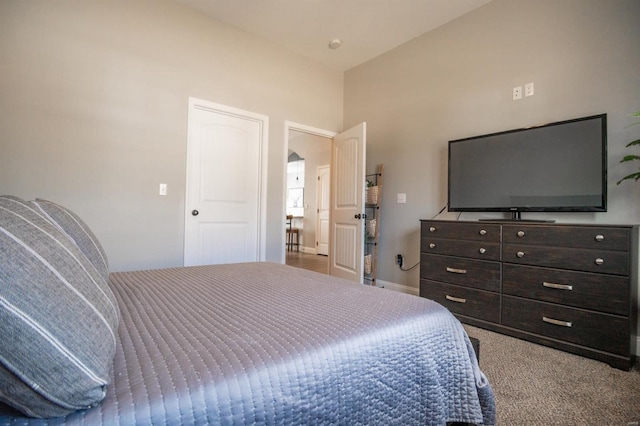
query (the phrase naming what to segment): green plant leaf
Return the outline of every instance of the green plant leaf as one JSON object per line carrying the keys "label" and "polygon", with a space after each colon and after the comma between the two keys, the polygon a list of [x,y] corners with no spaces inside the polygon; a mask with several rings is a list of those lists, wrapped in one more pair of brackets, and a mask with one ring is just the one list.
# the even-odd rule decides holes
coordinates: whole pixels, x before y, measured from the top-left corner
{"label": "green plant leaf", "polygon": [[620,163],[637,160],[640,160],[640,156],[636,155],[625,155],[621,161],[620,159]]}
{"label": "green plant leaf", "polygon": [[618,185],[623,181],[626,180],[633,179],[637,182],[640,178],[640,172],[635,172],[637,173],[633,173],[624,177],[617,182],[617,186]]}
{"label": "green plant leaf", "polygon": [[[635,172],[624,177],[617,182],[617,186],[623,181],[632,179],[636,181],[640,180],[640,172]],[[632,161],[640,160],[640,156],[636,155],[625,155],[620,162],[621,163]],[[628,143],[626,146],[627,147],[637,146],[640,145],[640,139],[638,139]],[[640,111],[631,114],[632,117],[640,117]],[[632,124],[633,125],[640,125],[640,121]]]}
{"label": "green plant leaf", "polygon": [[626,146],[627,147],[633,146],[636,145],[640,145],[640,139],[639,139],[628,143]]}
{"label": "green plant leaf", "polygon": [[[640,111],[637,112],[630,115],[633,117],[640,117]],[[629,125],[630,126],[640,125],[640,122],[636,122]]]}

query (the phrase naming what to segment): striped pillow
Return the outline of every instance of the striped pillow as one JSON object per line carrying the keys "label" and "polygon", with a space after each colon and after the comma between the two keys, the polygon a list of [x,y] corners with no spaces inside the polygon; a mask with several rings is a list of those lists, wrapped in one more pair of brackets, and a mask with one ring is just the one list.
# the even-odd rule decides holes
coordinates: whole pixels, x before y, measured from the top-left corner
{"label": "striped pillow", "polygon": [[81,250],[104,278],[108,281],[109,270],[108,265],[107,256],[97,238],[83,220],[70,210],[64,207],[50,201],[39,199],[29,202],[34,205],[39,212],[60,229],[72,238]]}
{"label": "striped pillow", "polygon": [[31,416],[38,417],[52,417],[65,415],[73,411],[90,407],[100,402],[104,397],[115,350],[119,313],[114,296],[102,274],[98,272],[72,239],[26,203],[14,197],[0,197],[0,325],[0,400]]}

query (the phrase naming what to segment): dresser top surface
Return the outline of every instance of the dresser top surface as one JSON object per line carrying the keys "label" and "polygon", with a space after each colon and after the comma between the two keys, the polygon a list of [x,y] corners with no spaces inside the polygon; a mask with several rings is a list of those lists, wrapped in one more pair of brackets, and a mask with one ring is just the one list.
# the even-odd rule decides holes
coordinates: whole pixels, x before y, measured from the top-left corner
{"label": "dresser top surface", "polygon": [[547,226],[555,227],[559,226],[578,227],[584,227],[588,228],[597,227],[635,228],[638,228],[639,225],[635,224],[615,224],[593,223],[573,223],[551,222],[544,222],[532,220],[520,220],[514,221],[506,219],[504,220],[454,220],[432,219],[420,219],[420,222],[426,223],[457,224],[473,224],[513,226]]}

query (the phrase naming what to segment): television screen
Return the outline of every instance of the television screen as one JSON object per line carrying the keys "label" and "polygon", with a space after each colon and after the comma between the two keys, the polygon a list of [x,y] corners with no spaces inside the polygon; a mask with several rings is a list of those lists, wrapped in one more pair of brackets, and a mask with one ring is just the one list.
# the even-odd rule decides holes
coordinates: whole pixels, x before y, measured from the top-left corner
{"label": "television screen", "polygon": [[513,212],[534,211],[606,211],[607,188],[606,113],[528,128],[519,129],[449,141],[448,198],[448,211],[509,211]]}

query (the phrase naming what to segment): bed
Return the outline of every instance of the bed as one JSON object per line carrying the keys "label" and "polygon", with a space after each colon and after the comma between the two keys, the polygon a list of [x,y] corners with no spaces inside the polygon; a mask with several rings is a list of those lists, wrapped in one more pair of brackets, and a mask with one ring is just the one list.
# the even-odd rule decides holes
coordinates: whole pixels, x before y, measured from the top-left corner
{"label": "bed", "polygon": [[[23,383],[32,383],[7,358],[7,352],[21,350],[3,330],[0,363],[0,424],[30,425],[161,424],[424,424],[443,425],[448,423],[495,424],[495,406],[491,387],[480,370],[470,340],[458,320],[442,306],[427,299],[354,283],[322,274],[267,262],[202,266],[105,274],[106,258],[94,235],[75,214],[51,202],[25,202],[14,197],[0,197],[0,255],[17,239],[6,237],[22,232],[25,220],[59,239],[79,260],[80,268],[92,284],[86,299],[94,297],[102,315],[98,325],[81,317],[72,329],[83,329],[82,339],[96,328],[116,327],[112,353],[105,330],[96,334],[90,346],[106,345],[106,354],[94,370],[103,371],[104,381],[86,387],[92,396],[79,407],[51,398],[44,402],[41,418],[24,406],[37,391],[36,400],[58,390],[48,370],[42,384],[22,389],[23,401],[10,395],[18,377]],[[7,274],[3,269],[13,269],[21,246],[14,250],[12,260],[0,265],[0,301],[10,299],[12,287],[24,284],[25,267],[16,268],[22,273]],[[61,321],[68,330],[69,321],[58,312],[50,321]],[[95,290],[99,278],[103,276],[106,287]],[[40,391],[49,383],[53,383],[50,393]],[[49,308],[39,306],[34,316]],[[95,351],[88,351],[93,362]],[[45,304],[54,296],[47,294]]]}

